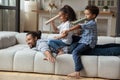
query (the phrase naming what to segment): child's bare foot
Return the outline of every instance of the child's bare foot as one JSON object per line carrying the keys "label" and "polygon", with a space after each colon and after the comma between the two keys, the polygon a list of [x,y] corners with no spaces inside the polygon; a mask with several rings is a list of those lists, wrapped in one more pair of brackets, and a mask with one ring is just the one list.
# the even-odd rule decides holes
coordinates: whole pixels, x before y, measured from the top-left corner
{"label": "child's bare foot", "polygon": [[61,51],[61,52],[58,53],[58,55],[61,55],[65,53]]}
{"label": "child's bare foot", "polygon": [[63,53],[65,52],[61,51],[57,54],[60,55],[65,54]]}
{"label": "child's bare foot", "polygon": [[61,49],[58,50],[58,55],[60,55],[64,54],[64,51]]}
{"label": "child's bare foot", "polygon": [[81,78],[80,77],[80,72],[74,72],[67,75],[70,77],[75,77],[77,79]]}

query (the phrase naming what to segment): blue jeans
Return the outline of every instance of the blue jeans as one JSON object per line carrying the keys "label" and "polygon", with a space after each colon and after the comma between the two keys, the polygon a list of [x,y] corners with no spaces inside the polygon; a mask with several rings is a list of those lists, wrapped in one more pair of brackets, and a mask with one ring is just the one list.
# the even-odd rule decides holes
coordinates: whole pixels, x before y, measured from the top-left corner
{"label": "blue jeans", "polygon": [[63,40],[49,40],[48,43],[49,46],[54,49],[54,52],[57,52],[58,50],[59,49],[65,46],[66,46],[68,45],[63,42],[61,41]]}
{"label": "blue jeans", "polygon": [[74,52],[72,52],[75,65],[75,71],[81,71],[79,70],[83,69],[83,67],[80,56],[83,55],[89,55],[104,56],[116,56],[120,55],[120,44],[111,43],[111,44],[97,45],[96,46],[94,49],[88,48],[90,47],[84,44],[78,44],[77,47],[72,51]]}
{"label": "blue jeans", "polygon": [[116,56],[120,55],[120,44],[111,43],[109,44],[100,45],[96,45],[96,47],[88,53],[91,55],[93,55],[102,56],[100,55],[105,56]]}
{"label": "blue jeans", "polygon": [[84,52],[92,48],[88,47],[90,46],[82,43],[78,43],[74,50],[72,52],[74,62],[75,66],[75,71],[79,71],[84,68],[83,67],[81,60],[81,55],[83,55],[83,51]]}

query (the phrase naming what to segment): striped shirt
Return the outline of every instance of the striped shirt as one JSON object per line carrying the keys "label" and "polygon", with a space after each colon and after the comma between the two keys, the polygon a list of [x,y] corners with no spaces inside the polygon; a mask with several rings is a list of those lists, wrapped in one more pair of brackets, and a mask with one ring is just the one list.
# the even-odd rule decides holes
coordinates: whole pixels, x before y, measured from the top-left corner
{"label": "striped shirt", "polygon": [[50,49],[47,43],[49,41],[45,39],[38,39],[36,43],[36,47],[33,48],[33,49],[44,53],[46,51],[50,51]]}

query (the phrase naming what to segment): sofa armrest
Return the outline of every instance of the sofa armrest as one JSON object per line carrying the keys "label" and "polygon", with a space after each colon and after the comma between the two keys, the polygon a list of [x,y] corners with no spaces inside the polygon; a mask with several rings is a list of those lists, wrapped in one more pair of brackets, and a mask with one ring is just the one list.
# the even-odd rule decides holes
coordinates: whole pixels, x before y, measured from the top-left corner
{"label": "sofa armrest", "polygon": [[1,31],[0,34],[0,49],[6,48],[12,46],[16,44],[16,39],[15,34],[16,36],[17,32],[13,32]]}

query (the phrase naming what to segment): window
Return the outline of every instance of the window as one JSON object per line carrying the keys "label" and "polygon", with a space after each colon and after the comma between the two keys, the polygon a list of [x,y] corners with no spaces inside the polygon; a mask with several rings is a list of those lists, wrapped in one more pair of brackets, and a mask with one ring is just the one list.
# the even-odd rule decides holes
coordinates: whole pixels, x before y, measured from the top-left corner
{"label": "window", "polygon": [[95,5],[95,0],[89,0],[88,4],[91,5]]}
{"label": "window", "polygon": [[88,0],[88,4],[91,5],[96,5],[101,7],[102,6],[107,6],[105,5],[112,7],[116,7],[117,3],[117,0]]}
{"label": "window", "polygon": [[5,6],[16,6],[16,0],[0,0],[0,5]]}
{"label": "window", "polygon": [[107,0],[107,5],[110,6],[114,6],[114,0]]}
{"label": "window", "polygon": [[104,0],[98,0],[98,6],[104,6]]}
{"label": "window", "polygon": [[19,18],[20,20],[20,0],[0,0],[0,31],[19,31],[20,22]]}

